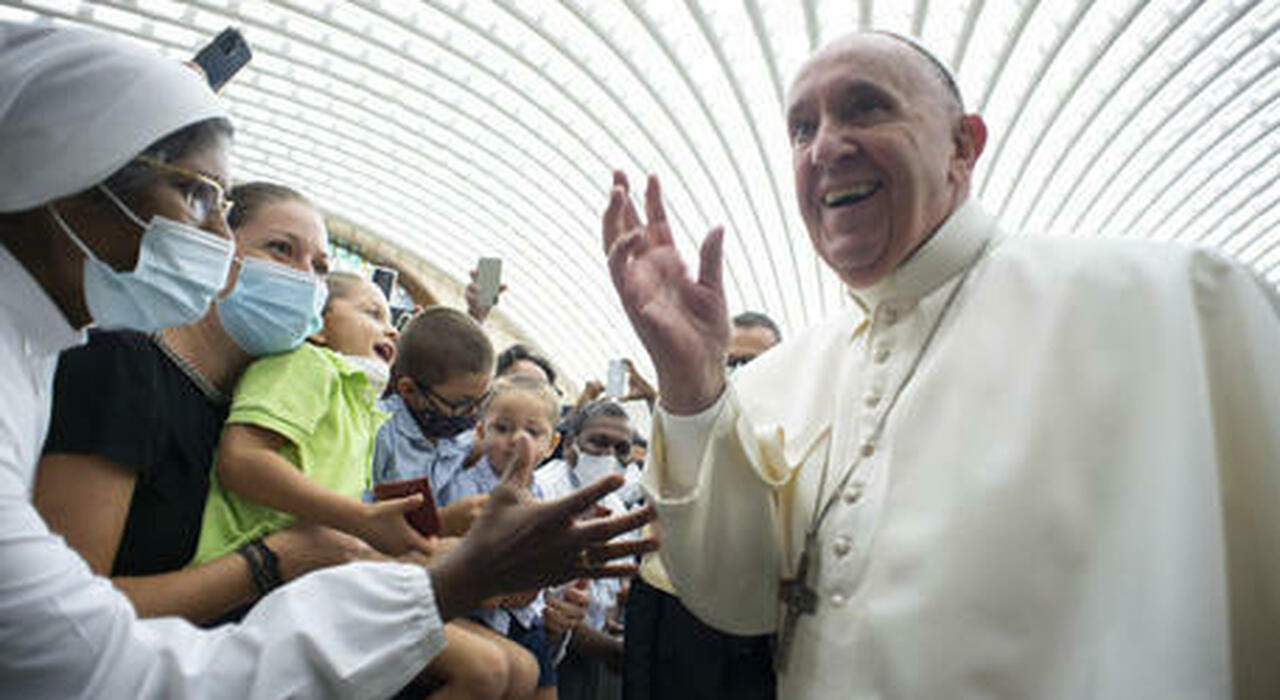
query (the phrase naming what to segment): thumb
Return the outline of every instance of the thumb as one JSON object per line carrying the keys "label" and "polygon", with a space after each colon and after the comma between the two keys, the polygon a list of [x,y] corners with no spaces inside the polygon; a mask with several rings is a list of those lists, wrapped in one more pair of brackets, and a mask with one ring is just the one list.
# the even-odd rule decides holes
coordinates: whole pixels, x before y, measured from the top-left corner
{"label": "thumb", "polygon": [[415,493],[405,497],[384,501],[378,504],[380,512],[396,512],[401,514],[410,512],[418,508],[423,504],[424,498],[423,494],[419,493]]}

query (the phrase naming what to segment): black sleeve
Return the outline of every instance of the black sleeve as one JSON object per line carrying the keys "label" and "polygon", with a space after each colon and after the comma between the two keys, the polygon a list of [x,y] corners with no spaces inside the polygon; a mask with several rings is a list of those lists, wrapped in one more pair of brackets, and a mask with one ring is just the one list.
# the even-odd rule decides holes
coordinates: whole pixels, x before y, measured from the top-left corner
{"label": "black sleeve", "polygon": [[46,454],[62,453],[99,455],[142,474],[148,473],[157,460],[162,441],[157,420],[164,408],[157,403],[163,398],[157,387],[160,356],[148,336],[129,331],[93,331],[86,345],[68,350],[60,356],[54,384],[53,407],[49,431],[44,450]]}

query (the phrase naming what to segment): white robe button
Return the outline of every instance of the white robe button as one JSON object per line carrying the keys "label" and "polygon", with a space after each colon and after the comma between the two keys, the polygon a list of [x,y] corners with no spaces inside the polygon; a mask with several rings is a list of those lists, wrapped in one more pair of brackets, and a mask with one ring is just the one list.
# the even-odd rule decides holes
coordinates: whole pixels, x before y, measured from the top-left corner
{"label": "white robe button", "polygon": [[880,347],[875,352],[874,357],[874,361],[879,364],[882,364],[887,361],[891,353],[889,348],[885,347]]}
{"label": "white robe button", "polygon": [[840,535],[833,540],[833,552],[839,557],[843,557],[849,554],[852,549],[852,539],[845,535]]}
{"label": "white robe button", "polygon": [[865,405],[870,408],[874,408],[881,401],[881,395],[877,392],[870,392],[865,396],[864,401]]}
{"label": "white robe button", "polygon": [[898,312],[893,307],[885,307],[882,317],[885,324],[891,326],[898,320]]}
{"label": "white robe button", "polygon": [[830,601],[833,606],[840,607],[844,605],[847,601],[847,597],[843,592],[837,591],[828,596]]}
{"label": "white robe button", "polygon": [[852,504],[857,502],[861,497],[864,487],[862,482],[855,482],[845,489],[842,495],[842,500],[847,504]]}
{"label": "white robe button", "polygon": [[875,451],[875,447],[873,443],[868,442],[862,444],[860,450],[860,454],[864,457],[869,457],[873,455]]}

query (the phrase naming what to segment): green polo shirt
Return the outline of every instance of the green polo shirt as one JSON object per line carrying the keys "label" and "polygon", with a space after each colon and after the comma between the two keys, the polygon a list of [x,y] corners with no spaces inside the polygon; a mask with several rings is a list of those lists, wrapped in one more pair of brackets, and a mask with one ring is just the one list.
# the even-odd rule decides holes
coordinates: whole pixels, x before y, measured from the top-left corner
{"label": "green polo shirt", "polygon": [[[362,371],[329,349],[305,343],[294,351],[260,358],[247,369],[236,388],[227,424],[249,424],[275,432],[287,440],[279,452],[315,483],[358,500],[367,487],[376,433],[387,414],[379,410],[367,379]],[[214,469],[203,518],[200,541],[192,564],[200,564],[232,552],[252,539],[290,526],[295,516],[252,502],[250,494],[235,494],[221,485]]]}

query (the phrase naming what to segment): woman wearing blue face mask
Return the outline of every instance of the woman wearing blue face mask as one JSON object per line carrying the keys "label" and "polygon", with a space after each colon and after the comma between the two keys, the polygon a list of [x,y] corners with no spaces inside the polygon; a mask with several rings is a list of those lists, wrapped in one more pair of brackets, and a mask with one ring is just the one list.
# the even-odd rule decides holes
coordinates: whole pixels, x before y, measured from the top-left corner
{"label": "woman wearing blue face mask", "polygon": [[[198,623],[212,622],[260,597],[252,576],[238,556],[196,569],[183,569],[194,553],[209,485],[209,472],[235,383],[254,357],[291,350],[315,329],[324,300],[322,277],[328,270],[326,231],[321,214],[304,196],[289,188],[267,182],[235,186],[226,218],[236,241],[229,288],[195,323],[148,333],[126,330],[92,331],[87,345],[64,352],[56,378],[52,421],[36,480],[36,505],[48,523],[85,557],[95,573],[112,576],[143,616],[177,615]],[[268,574],[285,581],[313,569],[372,555],[359,541],[322,528],[300,527],[267,538],[262,545],[275,556],[279,569]],[[198,167],[201,151],[170,150],[166,155],[173,168]],[[111,185],[125,199],[149,182],[140,176]],[[82,508],[89,499],[99,507]]]}
{"label": "woman wearing blue face mask", "polygon": [[[643,516],[581,525],[575,520],[609,489],[588,489],[560,502],[523,505],[513,484],[503,483],[468,538],[426,565],[362,563],[320,571],[263,598],[242,624],[205,632],[175,617],[140,621],[134,608],[182,604],[199,608],[210,594],[249,598],[273,586],[273,566],[303,568],[309,564],[258,549],[238,560],[222,559],[166,585],[129,588],[137,580],[94,577],[85,561],[48,527],[30,501],[39,449],[47,432],[57,353],[84,343],[86,326],[135,329],[179,371],[131,374],[132,364],[100,367],[114,382],[107,391],[80,397],[118,410],[97,428],[106,433],[145,420],[146,403],[186,384],[207,397],[225,390],[248,353],[209,309],[234,255],[223,216],[230,131],[221,105],[195,73],[104,35],[65,29],[0,23],[0,263],[0,511],[0,675],[6,697],[376,697],[388,695],[424,667],[443,645],[442,620],[463,613],[486,597],[579,577],[624,573],[602,563],[644,549],[606,544],[608,539],[643,522]],[[126,530],[172,530],[166,519],[120,523],[118,462],[95,454],[92,469],[62,474],[61,479],[84,482],[80,503],[68,504],[54,480],[42,479],[38,492],[69,514],[91,519],[110,514],[116,530],[69,532],[71,543],[107,562],[119,557],[99,540]],[[302,258],[267,238],[239,245],[238,257],[283,261]],[[132,406],[111,403],[132,385],[147,386]],[[239,275],[271,274],[291,266],[242,265]],[[524,480],[533,467],[527,454],[512,480]],[[258,304],[233,302],[247,319]],[[164,447],[199,448],[174,436]],[[148,335],[167,325],[182,323],[185,328]],[[136,485],[153,477],[148,474],[127,477]],[[263,286],[284,295],[274,281]]]}

